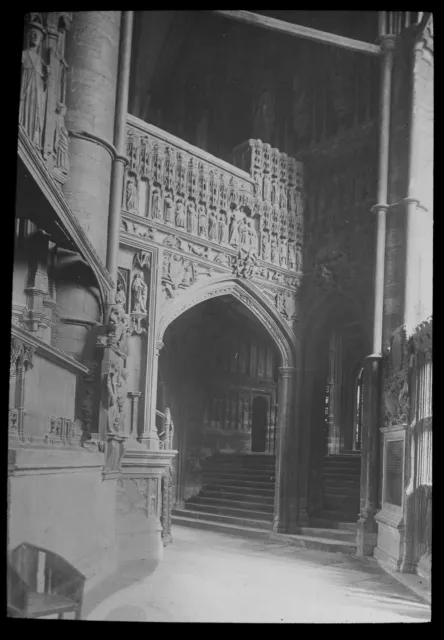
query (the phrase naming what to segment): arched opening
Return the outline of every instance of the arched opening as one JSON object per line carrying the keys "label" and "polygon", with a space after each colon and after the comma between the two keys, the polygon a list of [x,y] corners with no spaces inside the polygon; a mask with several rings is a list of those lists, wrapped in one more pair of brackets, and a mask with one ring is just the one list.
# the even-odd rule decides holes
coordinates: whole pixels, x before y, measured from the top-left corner
{"label": "arched opening", "polygon": [[253,399],[252,406],[252,425],[251,448],[252,452],[263,453],[266,449],[267,423],[268,410],[267,401],[264,396],[258,396]]}
{"label": "arched opening", "polygon": [[163,336],[163,347],[159,354],[158,407],[162,413],[168,406],[174,425],[174,448],[178,450],[173,477],[173,504],[176,508],[175,513],[200,514],[200,518],[206,518],[217,512],[223,518],[239,512],[247,500],[242,500],[243,493],[248,493],[248,482],[265,470],[270,486],[265,487],[267,528],[271,528],[273,516],[275,452],[277,420],[278,367],[282,364],[282,357],[271,335],[250,309],[234,295],[226,294],[202,301],[176,317],[167,327]]}
{"label": "arched opening", "polygon": [[327,516],[331,520],[356,522],[359,509],[360,475],[360,449],[362,414],[362,362],[369,348],[365,320],[346,298],[336,296],[324,302],[310,318],[309,325],[312,329],[310,337],[304,345],[304,366],[311,372],[308,385],[304,391],[307,404],[306,416],[309,432],[305,436],[310,448],[309,459],[306,464],[307,472],[307,510],[314,518]]}

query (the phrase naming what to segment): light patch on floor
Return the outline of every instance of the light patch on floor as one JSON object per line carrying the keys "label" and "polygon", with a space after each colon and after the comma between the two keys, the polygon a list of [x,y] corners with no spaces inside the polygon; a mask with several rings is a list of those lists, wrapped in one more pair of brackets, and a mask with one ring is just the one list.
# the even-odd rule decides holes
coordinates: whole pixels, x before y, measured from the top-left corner
{"label": "light patch on floor", "polygon": [[355,622],[426,622],[430,620],[430,606],[374,564],[353,557],[239,538],[219,533],[175,526],[173,530],[174,543],[165,549],[163,561],[152,575],[108,597],[87,616],[89,620],[200,622],[243,622],[248,623]]}

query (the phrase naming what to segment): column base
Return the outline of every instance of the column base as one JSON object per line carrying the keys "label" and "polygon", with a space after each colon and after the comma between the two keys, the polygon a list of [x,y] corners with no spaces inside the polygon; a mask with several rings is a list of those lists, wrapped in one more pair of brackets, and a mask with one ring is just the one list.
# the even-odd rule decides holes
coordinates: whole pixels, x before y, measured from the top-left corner
{"label": "column base", "polygon": [[377,544],[378,527],[373,514],[363,517],[359,517],[357,524],[357,539],[356,537],[357,548],[356,555],[361,557],[366,556],[374,556],[374,550]]}

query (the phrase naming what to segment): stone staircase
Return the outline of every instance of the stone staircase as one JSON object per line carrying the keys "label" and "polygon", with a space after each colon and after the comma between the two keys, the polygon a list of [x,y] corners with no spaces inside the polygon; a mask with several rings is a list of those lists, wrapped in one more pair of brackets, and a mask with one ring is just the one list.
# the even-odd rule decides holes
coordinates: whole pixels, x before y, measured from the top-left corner
{"label": "stone staircase", "polygon": [[185,503],[185,509],[173,509],[173,524],[179,524],[207,529],[230,532],[243,532],[271,531],[273,519],[274,499],[275,465],[274,456],[263,454],[217,454],[203,463],[203,485],[200,493]]}
{"label": "stone staircase", "polygon": [[272,531],[274,504],[275,456],[264,454],[217,454],[203,464],[203,486],[199,494],[186,502],[183,509],[174,509],[172,515],[172,524],[210,530],[236,535],[280,541],[300,547],[352,554],[356,552],[356,515],[349,521],[343,520],[341,511],[324,512],[312,520],[309,527],[301,527],[296,534],[277,534]]}
{"label": "stone staircase", "polygon": [[346,454],[326,456],[324,460],[324,484],[323,491],[324,495],[323,510],[317,513],[311,522],[331,523],[332,528],[337,528],[334,523],[352,523],[356,524],[359,512],[361,459],[359,454]]}

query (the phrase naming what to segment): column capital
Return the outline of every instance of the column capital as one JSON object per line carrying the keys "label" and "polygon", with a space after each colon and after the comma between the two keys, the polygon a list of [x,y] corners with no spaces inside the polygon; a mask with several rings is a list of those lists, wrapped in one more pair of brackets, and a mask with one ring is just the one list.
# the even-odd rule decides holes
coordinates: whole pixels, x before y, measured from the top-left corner
{"label": "column capital", "polygon": [[128,396],[135,399],[136,400],[138,400],[142,394],[142,392],[138,391],[129,391],[128,394]]}
{"label": "column capital", "polygon": [[279,378],[290,378],[296,375],[297,371],[297,367],[279,367],[278,372]]}

